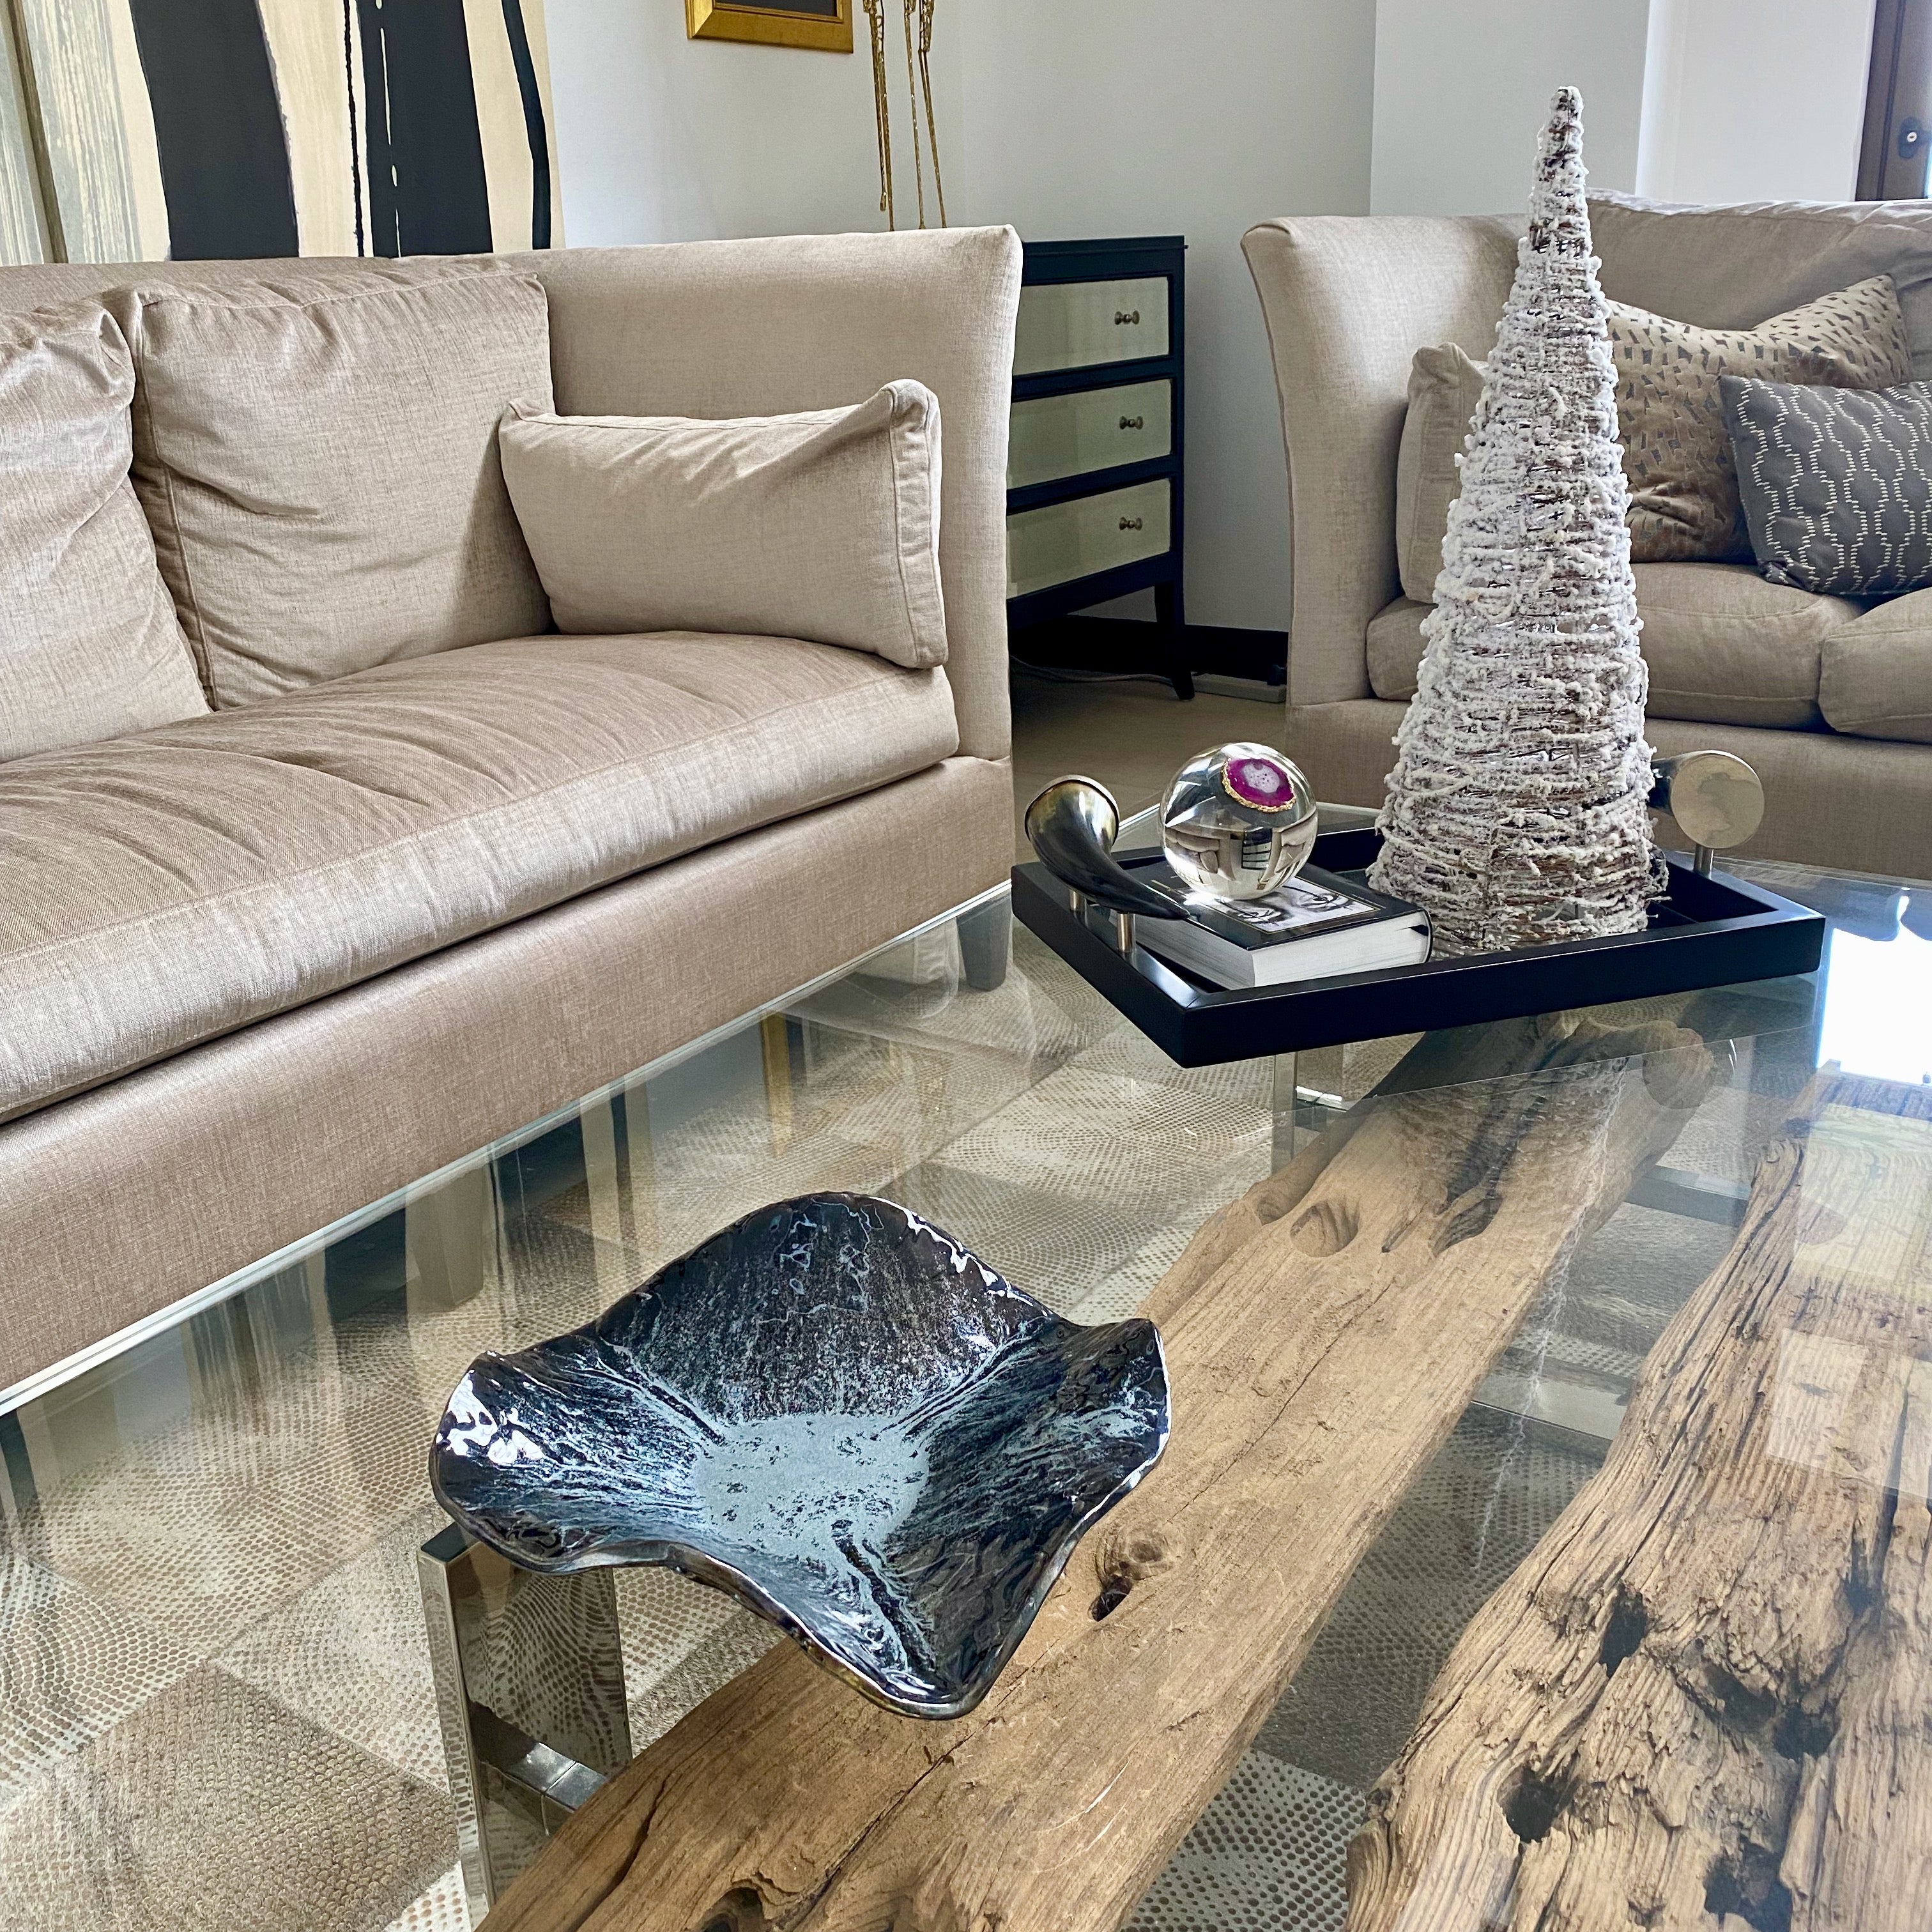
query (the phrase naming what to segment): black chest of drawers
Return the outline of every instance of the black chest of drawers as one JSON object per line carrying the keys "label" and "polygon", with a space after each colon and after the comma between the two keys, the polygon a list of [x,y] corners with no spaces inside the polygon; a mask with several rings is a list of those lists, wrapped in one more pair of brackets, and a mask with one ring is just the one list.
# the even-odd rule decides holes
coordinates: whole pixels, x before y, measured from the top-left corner
{"label": "black chest of drawers", "polygon": [[1168,237],[1026,243],[1016,345],[1007,495],[1009,632],[1148,587],[1154,590],[1156,617],[1168,640],[1166,670],[1180,696],[1192,696],[1183,614],[1184,238]]}

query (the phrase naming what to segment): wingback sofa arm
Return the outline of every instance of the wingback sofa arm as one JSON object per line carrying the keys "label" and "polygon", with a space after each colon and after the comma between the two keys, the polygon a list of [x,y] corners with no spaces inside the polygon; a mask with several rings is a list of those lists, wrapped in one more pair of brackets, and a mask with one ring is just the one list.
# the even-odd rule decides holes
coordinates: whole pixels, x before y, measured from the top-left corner
{"label": "wingback sofa arm", "polygon": [[1289,473],[1292,580],[1288,698],[1298,706],[1370,696],[1364,633],[1370,618],[1400,593],[1395,540],[1395,476],[1411,362],[1418,346],[1454,341],[1478,359],[1488,352],[1514,268],[1517,227],[1504,218],[1282,217],[1252,227],[1242,244],[1264,310],[1277,383]]}
{"label": "wingback sofa arm", "polygon": [[999,759],[1011,748],[1005,620],[1005,488],[1013,336],[1021,273],[1021,244],[1010,228],[983,228],[676,244],[532,254],[515,259],[544,283],[550,295],[553,370],[558,409],[568,413],[676,414],[712,417],[786,412],[858,402],[894,378],[918,378],[939,397],[944,425],[940,554],[952,684],[963,753]]}

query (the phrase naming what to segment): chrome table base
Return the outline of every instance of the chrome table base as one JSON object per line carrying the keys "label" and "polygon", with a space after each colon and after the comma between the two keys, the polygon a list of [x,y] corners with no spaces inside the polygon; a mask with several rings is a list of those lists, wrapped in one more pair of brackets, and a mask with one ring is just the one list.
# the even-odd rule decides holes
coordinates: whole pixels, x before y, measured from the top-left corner
{"label": "chrome table base", "polygon": [[1298,1084],[1298,1054],[1289,1052],[1273,1057],[1274,1164],[1277,1169],[1298,1153],[1303,1135],[1322,1131],[1350,1106],[1342,1096]]}
{"label": "chrome table base", "polygon": [[422,1546],[417,1558],[437,1706],[456,1817],[460,1869],[471,1925],[476,1924],[562,1822],[632,1756],[614,1575],[606,1569],[553,1578],[521,1570],[452,1524]]}

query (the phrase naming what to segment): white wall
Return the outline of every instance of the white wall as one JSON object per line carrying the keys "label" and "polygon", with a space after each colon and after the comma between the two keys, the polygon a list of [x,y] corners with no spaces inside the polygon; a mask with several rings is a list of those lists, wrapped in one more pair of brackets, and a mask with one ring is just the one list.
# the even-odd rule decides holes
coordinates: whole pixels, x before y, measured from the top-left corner
{"label": "white wall", "polygon": [[1690,202],[1850,199],[1854,194],[1872,34],[1874,0],[1652,0],[1642,130],[1636,172],[1636,191],[1660,200]]}
{"label": "white wall", "polygon": [[884,226],[878,212],[869,58],[716,41],[688,42],[680,0],[550,0],[545,11],[566,241],[580,246]]}
{"label": "white wall", "polygon": [[1574,84],[1583,94],[1586,160],[1593,188],[1630,190],[1636,182],[1650,0],[1377,0],[1370,208],[1378,214],[1498,213],[1523,208],[1539,132],[1557,87]]}
{"label": "white wall", "polygon": [[[1286,475],[1264,332],[1238,240],[1254,220],[1283,212],[1366,211],[1373,64],[1374,0],[1216,0],[1207,8],[1176,0],[940,0],[932,62],[950,217],[954,224],[1011,223],[1030,238],[1180,232],[1188,236],[1188,616],[1195,622],[1285,628],[1288,606]],[[677,0],[550,0],[547,13],[567,239],[577,244],[879,226],[871,74],[862,14],[853,57],[686,40]],[[887,4],[901,225],[914,219],[898,7]]]}
{"label": "white wall", "polygon": [[[1030,238],[1180,232],[1189,238],[1189,616],[1196,622],[1285,628],[1289,607],[1286,474],[1263,326],[1238,242],[1252,221],[1278,213],[1498,212],[1523,206],[1536,134],[1556,86],[1582,88],[1592,184],[1679,200],[1846,196],[1855,172],[1874,0],[940,0],[932,63],[950,218],[956,223],[1010,222]],[[863,15],[853,56],[686,40],[679,0],[550,0],[546,10],[568,239],[592,244],[881,226]],[[898,8],[886,3],[902,224],[914,218]]]}

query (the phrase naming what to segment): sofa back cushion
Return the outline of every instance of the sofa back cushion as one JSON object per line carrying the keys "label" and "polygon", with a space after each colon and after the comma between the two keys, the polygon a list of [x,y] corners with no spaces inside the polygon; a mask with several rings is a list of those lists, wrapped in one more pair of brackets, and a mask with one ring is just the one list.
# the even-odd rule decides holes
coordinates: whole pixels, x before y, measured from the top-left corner
{"label": "sofa back cushion", "polygon": [[136,364],[134,476],[182,622],[216,706],[242,705],[375,665],[548,628],[548,609],[502,482],[495,429],[506,406],[519,401],[547,409],[551,397],[545,296],[535,280],[480,266],[440,263],[376,282],[350,286],[290,268],[251,286],[140,287],[119,297]]}
{"label": "sofa back cushion", "polygon": [[[1710,330],[1612,301],[1608,303],[1608,331],[1630,508],[1631,558],[1639,562],[1748,560],[1751,554],[1719,386],[1729,370],[1850,389],[1880,389],[1902,380],[1910,365],[1904,319],[1890,280],[1880,276],[1766,320],[1752,330]],[[1449,507],[1460,490],[1458,461],[1480,396],[1485,367],[1452,343],[1418,349],[1412,364],[1396,470],[1396,536],[1399,578],[1406,598],[1432,602]]]}
{"label": "sofa back cushion", "polygon": [[133,363],[120,327],[98,302],[0,321],[0,760],[124,734],[204,713],[208,709],[158,568],[152,541],[129,481]]}
{"label": "sofa back cushion", "polygon": [[1610,298],[1709,328],[1744,329],[1829,292],[1882,274],[1893,281],[1905,320],[1913,377],[1932,379],[1932,203],[1760,203],[1713,207],[1670,207],[1611,194],[1590,198],[1593,241],[1601,260],[1601,284]]}
{"label": "sofa back cushion", "polygon": [[910,669],[944,664],[947,646],[940,569],[940,432],[938,400],[920,382],[900,379],[850,407],[725,420],[512,412],[500,432],[508,488],[561,630],[580,633],[692,630],[792,637],[865,651]]}
{"label": "sofa back cushion", "polygon": [[1398,458],[1396,506],[1397,569],[1404,597],[1418,602],[1432,603],[1436,580],[1442,566],[1442,547],[1449,509],[1460,493],[1460,460],[1481,394],[1486,368],[1454,343],[1419,347],[1412,363]]}

